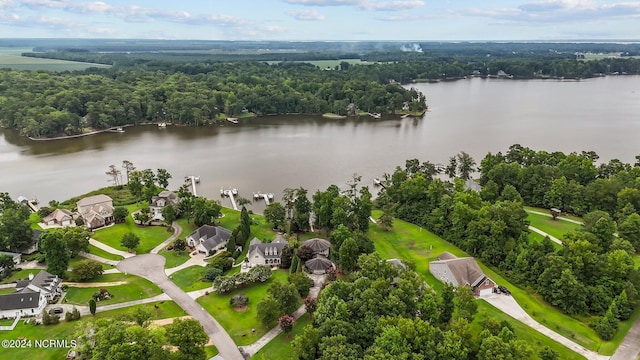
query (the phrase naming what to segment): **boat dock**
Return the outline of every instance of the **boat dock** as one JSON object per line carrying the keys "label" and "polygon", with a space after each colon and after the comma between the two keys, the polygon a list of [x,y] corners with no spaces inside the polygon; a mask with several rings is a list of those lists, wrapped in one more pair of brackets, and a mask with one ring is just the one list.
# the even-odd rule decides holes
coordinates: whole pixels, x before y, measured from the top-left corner
{"label": "boat dock", "polygon": [[267,206],[271,205],[270,204],[270,201],[272,201],[274,197],[274,194],[272,193],[264,193],[258,192],[253,194],[255,200],[262,198],[263,198]]}
{"label": "boat dock", "polygon": [[185,177],[185,181],[191,183],[192,193],[195,197],[196,195],[197,197],[196,184],[200,182],[200,177],[198,176],[192,176],[194,175]]}
{"label": "boat dock", "polygon": [[226,190],[222,188],[221,189],[221,195],[229,197],[231,201],[232,207],[235,210],[239,210],[237,204],[235,200],[235,196],[237,196],[238,192],[237,188],[228,189]]}
{"label": "boat dock", "polygon": [[386,188],[386,186],[382,180],[379,179],[381,178],[375,177],[373,181],[375,186],[381,186],[382,188]]}
{"label": "boat dock", "polygon": [[32,199],[27,199],[26,197],[22,196],[18,196],[17,201],[17,202],[26,206],[33,212],[36,213],[39,209],[37,205],[38,204],[38,200],[36,198]]}

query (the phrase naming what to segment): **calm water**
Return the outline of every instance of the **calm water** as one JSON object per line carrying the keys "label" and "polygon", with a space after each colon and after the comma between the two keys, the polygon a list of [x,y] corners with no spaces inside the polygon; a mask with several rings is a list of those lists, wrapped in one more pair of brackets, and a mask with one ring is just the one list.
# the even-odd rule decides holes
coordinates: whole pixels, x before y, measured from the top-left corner
{"label": "calm water", "polygon": [[[122,159],[132,161],[137,168],[167,168],[173,176],[171,188],[178,187],[185,175],[199,175],[202,181],[198,188],[198,194],[218,199],[221,187],[237,187],[241,195],[250,199],[253,191],[274,192],[278,198],[284,188],[303,186],[312,193],[331,184],[344,185],[354,172],[362,176],[364,184],[371,184],[373,177],[389,172],[409,158],[446,163],[449,156],[465,150],[478,161],[488,152],[506,151],[511,144],[518,143],[536,149],[568,151],[595,150],[605,161],[615,157],[630,163],[640,151],[640,77],[608,77],[581,81],[517,81],[478,79],[432,84],[417,84],[417,88],[426,94],[430,110],[422,119],[330,120],[312,116],[283,116],[241,120],[241,124],[198,128],[173,126],[163,130],[153,126],[127,128],[125,133],[107,133],[83,138],[48,142],[34,142],[19,136],[13,131],[0,131],[0,191],[7,191],[13,196],[38,197],[41,201],[62,200],[109,184],[105,171],[111,163],[121,167]],[[256,204],[253,209],[260,212],[264,205]]]}

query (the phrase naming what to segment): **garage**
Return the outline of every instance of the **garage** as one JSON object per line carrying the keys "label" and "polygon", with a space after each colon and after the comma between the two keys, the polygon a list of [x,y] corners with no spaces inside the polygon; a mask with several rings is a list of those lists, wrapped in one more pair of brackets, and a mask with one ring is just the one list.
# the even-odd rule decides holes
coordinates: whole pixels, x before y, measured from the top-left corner
{"label": "garage", "polygon": [[484,289],[481,289],[479,293],[479,296],[482,297],[491,295],[493,292],[493,288],[488,288]]}

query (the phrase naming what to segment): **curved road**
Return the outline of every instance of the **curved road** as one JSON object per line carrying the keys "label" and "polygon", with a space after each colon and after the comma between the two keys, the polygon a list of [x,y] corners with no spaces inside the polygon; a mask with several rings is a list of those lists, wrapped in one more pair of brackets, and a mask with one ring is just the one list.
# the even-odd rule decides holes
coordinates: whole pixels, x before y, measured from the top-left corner
{"label": "curved road", "polygon": [[164,272],[165,257],[155,254],[144,254],[125,259],[118,263],[117,268],[121,272],[133,274],[147,279],[158,285],[161,290],[173,300],[191,316],[201,323],[212,342],[218,349],[221,357],[227,360],[245,360],[236,345],[232,339],[210,314],[203,309],[199,304],[170,280]]}

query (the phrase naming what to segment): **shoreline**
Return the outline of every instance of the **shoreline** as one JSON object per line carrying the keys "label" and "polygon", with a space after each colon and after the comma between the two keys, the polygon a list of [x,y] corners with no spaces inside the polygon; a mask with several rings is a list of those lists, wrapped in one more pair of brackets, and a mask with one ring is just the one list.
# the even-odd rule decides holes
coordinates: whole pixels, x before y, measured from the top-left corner
{"label": "shoreline", "polygon": [[117,128],[124,128],[143,124],[126,124],[128,125],[116,126],[105,129],[100,130],[96,130],[85,133],[73,135],[69,135],[54,137],[38,138],[27,136],[30,140],[35,141],[45,141],[60,140],[77,138],[94,135],[106,132],[115,132]]}

